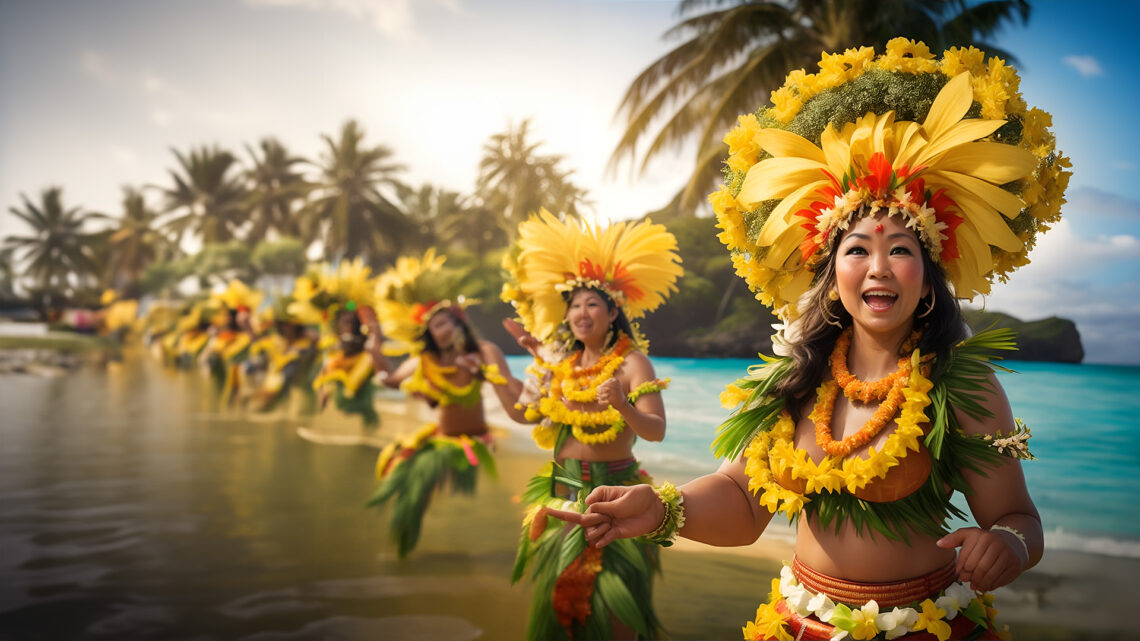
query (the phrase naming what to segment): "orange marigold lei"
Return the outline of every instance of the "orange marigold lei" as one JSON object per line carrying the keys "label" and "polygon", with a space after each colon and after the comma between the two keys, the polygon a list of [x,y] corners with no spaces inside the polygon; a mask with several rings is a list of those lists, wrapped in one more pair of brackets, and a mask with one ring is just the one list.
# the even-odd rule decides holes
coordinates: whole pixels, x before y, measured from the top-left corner
{"label": "orange marigold lei", "polygon": [[[851,330],[847,329],[837,340],[830,359],[833,380],[820,385],[817,394],[817,401],[809,418],[814,422],[817,445],[825,452],[834,457],[842,458],[863,446],[882,431],[898,412],[904,399],[904,391],[911,375],[911,363],[908,357],[900,358],[895,372],[881,379],[869,383],[858,380],[847,369],[847,359],[851,342]],[[839,441],[833,439],[831,426],[835,401],[841,386],[849,400],[866,404],[875,401],[882,401],[874,414],[859,431]],[[904,344],[904,351],[918,340],[917,331]]]}
{"label": "orange marigold lei", "polygon": [[852,331],[849,327],[838,338],[830,358],[831,373],[834,380],[844,391],[845,396],[850,400],[866,404],[876,401],[882,401],[887,397],[890,390],[895,387],[900,379],[904,381],[909,377],[909,355],[913,350],[921,333],[917,331],[913,332],[900,350],[907,355],[899,358],[897,371],[879,380],[868,382],[860,381],[848,370],[847,361],[852,338]]}
{"label": "orange marigold lei", "polygon": [[[597,363],[587,368],[576,368],[584,351],[579,351],[569,358],[555,365],[551,368],[559,382],[557,388],[566,399],[577,402],[587,403],[597,401],[597,389],[600,384],[613,377],[632,347],[632,341],[629,336],[623,333],[612,349],[600,357]],[[552,384],[552,390],[556,388]]]}

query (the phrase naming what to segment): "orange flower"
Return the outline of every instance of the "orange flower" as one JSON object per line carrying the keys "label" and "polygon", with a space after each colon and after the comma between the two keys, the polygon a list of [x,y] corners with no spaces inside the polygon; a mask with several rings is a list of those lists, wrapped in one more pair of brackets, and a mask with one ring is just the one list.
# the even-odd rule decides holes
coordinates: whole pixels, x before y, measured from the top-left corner
{"label": "orange flower", "polygon": [[602,569],[601,559],[602,549],[588,546],[575,560],[570,563],[557,580],[553,592],[553,606],[560,623],[570,637],[574,636],[573,628],[575,624],[583,624],[592,612],[591,604],[597,575]]}

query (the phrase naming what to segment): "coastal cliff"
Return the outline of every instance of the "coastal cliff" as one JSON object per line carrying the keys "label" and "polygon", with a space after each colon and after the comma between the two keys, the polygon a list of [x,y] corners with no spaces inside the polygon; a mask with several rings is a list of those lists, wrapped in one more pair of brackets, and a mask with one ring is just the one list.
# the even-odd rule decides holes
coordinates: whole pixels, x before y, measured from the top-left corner
{"label": "coastal cliff", "polygon": [[1059,362],[1068,363],[1081,363],[1085,355],[1078,329],[1073,321],[1054,316],[1034,321],[1023,321],[1004,313],[964,309],[963,314],[972,330],[976,332],[991,328],[1009,328],[1015,331],[1019,350],[1008,358],[1012,360]]}

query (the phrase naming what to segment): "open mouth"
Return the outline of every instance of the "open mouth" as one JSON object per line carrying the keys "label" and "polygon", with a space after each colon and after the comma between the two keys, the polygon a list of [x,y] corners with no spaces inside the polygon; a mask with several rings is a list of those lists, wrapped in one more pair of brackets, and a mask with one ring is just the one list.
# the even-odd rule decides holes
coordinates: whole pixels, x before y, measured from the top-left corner
{"label": "open mouth", "polygon": [[898,297],[897,293],[885,290],[873,290],[864,293],[862,297],[865,303],[872,311],[883,312],[891,309]]}

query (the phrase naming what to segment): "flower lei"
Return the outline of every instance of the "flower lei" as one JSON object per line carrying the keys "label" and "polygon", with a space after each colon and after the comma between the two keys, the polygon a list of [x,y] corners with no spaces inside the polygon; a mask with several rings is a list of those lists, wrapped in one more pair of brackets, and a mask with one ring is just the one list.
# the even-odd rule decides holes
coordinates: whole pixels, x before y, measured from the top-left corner
{"label": "flower lei", "polygon": [[[611,351],[603,354],[599,361],[589,368],[575,368],[581,357],[581,351],[553,365],[538,357],[530,370],[534,375],[546,370],[551,376],[545,394],[538,402],[526,408],[526,419],[531,420],[545,419],[533,429],[533,436],[537,444],[544,449],[551,449],[555,446],[560,426],[569,426],[575,439],[587,445],[597,445],[613,442],[627,425],[618,410],[611,406],[597,411],[578,410],[567,407],[564,399],[576,402],[597,402],[597,388],[616,373],[633,347],[633,340],[623,333]],[[659,392],[667,388],[670,379],[645,381],[626,396],[631,404],[645,394]]]}
{"label": "flower lei", "polygon": [[[922,373],[922,357],[917,349],[911,354],[908,382],[901,392],[903,398],[895,429],[879,452],[870,447],[867,458],[847,457],[850,450],[842,455],[827,454],[819,463],[812,461],[807,452],[794,447],[795,423],[785,410],[771,430],[757,435],[745,450],[746,472],[750,476],[749,490],[760,495],[760,503],[773,513],[783,511],[791,518],[798,514],[805,502],[811,500],[806,495],[819,492],[838,492],[845,488],[851,494],[865,487],[876,478],[885,478],[887,471],[901,463],[910,451],[919,451],[918,439],[924,435],[923,425],[928,421],[924,411],[931,401],[928,393],[934,385]],[[792,478],[806,480],[806,488],[803,496],[776,483],[776,474],[789,473]],[[830,381],[819,387],[817,405],[811,416],[816,418],[827,395],[833,403],[838,387]]]}
{"label": "flower lei", "polygon": [[480,374],[463,386],[456,385],[445,377],[457,371],[457,366],[441,366],[424,352],[420,357],[420,365],[411,377],[401,384],[401,390],[408,394],[419,394],[442,405],[458,403],[468,405],[477,402],[483,379],[496,385],[505,385],[506,381],[495,364],[485,364],[480,367]]}
{"label": "flower lei", "polygon": [[[838,338],[830,358],[831,370],[834,382],[826,382],[818,388],[816,405],[809,417],[814,422],[816,441],[820,448],[831,456],[842,458],[864,445],[881,432],[896,413],[904,399],[903,392],[911,373],[910,358],[900,357],[897,371],[875,382],[862,382],[849,372],[847,363],[851,342],[851,329],[847,328]],[[831,427],[834,405],[840,387],[851,402],[866,404],[879,400],[880,406],[870,420],[857,432],[838,442],[833,440]],[[921,333],[915,331],[903,346],[903,352],[910,352]]]}
{"label": "flower lei", "polygon": [[947,641],[951,634],[950,621],[961,615],[984,629],[991,629],[998,611],[993,607],[994,597],[992,593],[976,593],[963,583],[955,583],[948,587],[935,598],[928,598],[909,607],[897,607],[881,613],[878,603],[872,600],[857,608],[834,602],[825,594],[816,592],[799,584],[790,568],[785,564],[778,579],[773,579],[769,602],[758,607],[755,620],[743,626],[744,639],[792,639],[784,618],[776,606],[781,602],[801,616],[815,615],[819,620],[834,626],[836,634],[833,638],[873,639],[880,633],[886,633],[886,638],[896,638],[905,634],[925,631],[935,636],[940,641]]}

